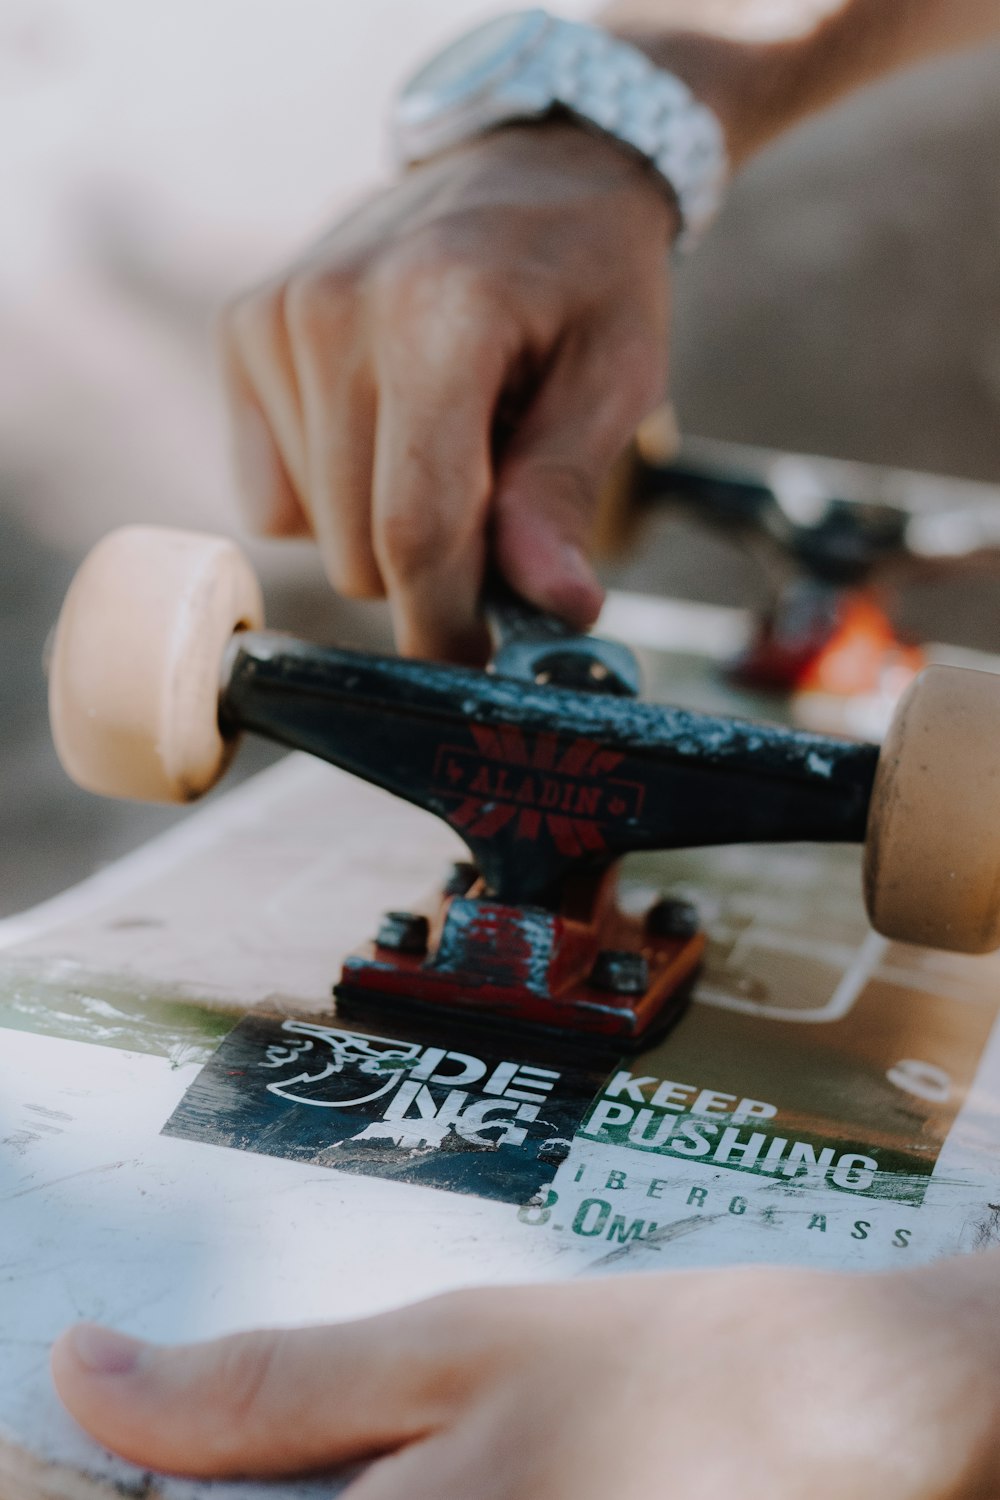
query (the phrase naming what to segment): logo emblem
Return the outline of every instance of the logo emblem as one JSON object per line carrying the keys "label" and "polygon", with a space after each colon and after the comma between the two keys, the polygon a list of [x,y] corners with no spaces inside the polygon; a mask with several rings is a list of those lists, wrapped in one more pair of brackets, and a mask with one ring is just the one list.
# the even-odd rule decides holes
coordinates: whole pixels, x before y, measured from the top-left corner
{"label": "logo emblem", "polygon": [[552,1180],[605,1077],[605,1069],[565,1064],[562,1057],[509,1052],[503,1039],[449,1030],[415,1041],[351,1031],[318,1022],[248,1016],[224,1039],[163,1129],[166,1134],[289,1159],[356,1175],[393,1179],[515,1204],[525,1203]]}
{"label": "logo emblem", "polygon": [[505,830],[515,838],[533,842],[549,837],[561,855],[573,858],[605,850],[608,827],[638,818],[645,798],[643,784],[620,774],[625,753],[609,750],[581,737],[568,743],[549,731],[526,735],[519,728],[471,726],[472,745],[444,744],[438,748],[434,769],[434,792],[454,805],[446,815],[451,825],[469,838],[488,839]]}

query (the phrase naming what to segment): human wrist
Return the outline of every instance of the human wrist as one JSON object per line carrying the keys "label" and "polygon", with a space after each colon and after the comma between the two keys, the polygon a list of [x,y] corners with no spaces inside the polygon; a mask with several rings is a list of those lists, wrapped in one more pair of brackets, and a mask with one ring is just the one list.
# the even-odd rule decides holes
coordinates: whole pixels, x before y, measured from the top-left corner
{"label": "human wrist", "polygon": [[995,7],[978,0],[912,0],[901,6],[876,0],[611,0],[597,19],[604,28],[644,51],[655,64],[678,75],[723,124],[730,163],[736,167],[773,139],[802,120],[900,68],[936,55],[994,37],[1000,30]]}
{"label": "human wrist", "polygon": [[608,31],[644,52],[656,66],[674,74],[717,116],[723,129],[730,166],[734,171],[802,116],[800,77],[808,71],[813,44],[812,36],[763,41],[729,36],[692,29],[661,29],[621,15],[617,5],[599,19]]}
{"label": "human wrist", "polygon": [[461,35],[423,64],[403,86],[393,108],[392,129],[398,159],[411,164],[429,160],[456,144],[515,123],[558,117],[574,119],[585,132],[606,136],[622,154],[640,162],[660,179],[660,189],[675,197],[682,222],[681,247],[690,248],[710,224],[718,210],[728,171],[720,122],[675,73],[656,66],[645,53],[604,28],[562,18],[538,8],[505,12]]}
{"label": "human wrist", "polygon": [[522,186],[534,181],[536,197],[550,190],[552,202],[575,185],[582,190],[593,189],[601,198],[618,197],[643,205],[643,233],[661,234],[664,251],[671,249],[683,227],[679,206],[670,186],[646,163],[616,141],[567,116],[552,116],[535,121],[513,121],[440,154],[439,158],[478,162],[484,172],[516,174]]}

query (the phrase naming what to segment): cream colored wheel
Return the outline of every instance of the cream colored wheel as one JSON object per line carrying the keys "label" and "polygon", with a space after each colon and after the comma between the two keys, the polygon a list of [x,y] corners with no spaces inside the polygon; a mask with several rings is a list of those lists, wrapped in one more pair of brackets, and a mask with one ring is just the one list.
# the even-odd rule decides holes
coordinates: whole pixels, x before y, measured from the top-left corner
{"label": "cream colored wheel", "polygon": [[982,953],[1000,948],[1000,675],[932,665],[915,679],[899,704],[880,755],[869,814],[865,859],[865,896],[870,918],[876,930],[893,939],[963,952]]}
{"label": "cream colored wheel", "polygon": [[112,532],[91,551],[72,582],[57,624],[49,670],[50,719],[57,752],[68,775],[84,788],[108,796],[172,802],[190,801],[209,789],[224,771],[232,750],[217,726],[220,671],[226,646],[235,630],[263,626],[263,607],[259,584],[242,550],[225,538],[137,525]]}

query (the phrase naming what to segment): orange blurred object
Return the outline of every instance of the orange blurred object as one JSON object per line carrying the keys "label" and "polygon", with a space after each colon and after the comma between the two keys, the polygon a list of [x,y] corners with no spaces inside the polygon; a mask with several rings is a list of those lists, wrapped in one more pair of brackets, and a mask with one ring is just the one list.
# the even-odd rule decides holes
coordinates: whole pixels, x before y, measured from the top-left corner
{"label": "orange blurred object", "polygon": [[822,732],[878,740],[885,731],[898,698],[927,661],[922,648],[900,641],[875,594],[865,590],[844,590],[800,580],[787,589],[760,628],[748,651],[734,664],[733,673],[744,685],[789,696],[793,718],[800,726]]}
{"label": "orange blurred object", "polygon": [[799,691],[824,693],[847,697],[878,692],[897,697],[927,662],[922,649],[899,641],[887,616],[873,596],[865,592],[853,592],[842,595],[836,626],[825,645],[803,666],[794,685]]}

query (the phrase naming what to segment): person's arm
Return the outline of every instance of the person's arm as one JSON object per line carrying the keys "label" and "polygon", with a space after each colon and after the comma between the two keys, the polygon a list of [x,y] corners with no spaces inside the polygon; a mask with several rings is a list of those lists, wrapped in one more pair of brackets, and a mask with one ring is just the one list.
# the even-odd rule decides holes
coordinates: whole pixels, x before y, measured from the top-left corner
{"label": "person's arm", "polygon": [[[413,655],[481,659],[485,637],[476,612],[488,547],[516,591],[581,626],[595,619],[603,595],[585,555],[598,494],[606,472],[645,414],[662,400],[666,381],[669,297],[666,253],[678,229],[678,215],[662,182],[618,145],[563,120],[542,125],[506,127],[430,160],[338,224],[292,266],[233,305],[224,321],[223,338],[238,460],[249,517],[265,534],[315,534],[331,583],[350,596],[389,596],[401,649]],[[804,115],[906,62],[1000,32],[998,0],[618,0],[605,19],[683,77],[722,120],[734,166]]]}
{"label": "person's arm", "polygon": [[462,1292],[361,1322],[325,1328],[263,1332],[185,1348],[154,1349],[84,1326],[57,1344],[52,1363],[59,1392],[75,1418],[102,1443],[144,1467],[206,1477],[289,1476],[369,1459],[373,1465],[349,1487],[346,1500],[720,1500],[994,1500],[1000,1489],[1000,1255],[996,1250],[910,1272],[868,1276],[751,1269],[608,1277],[554,1286]]}
{"label": "person's arm", "polygon": [[658,64],[679,74],[723,120],[732,164],[736,166],[788,128],[853,91],[907,65],[1000,36],[1000,4],[995,0],[613,0],[598,18],[608,29],[641,47]]}

